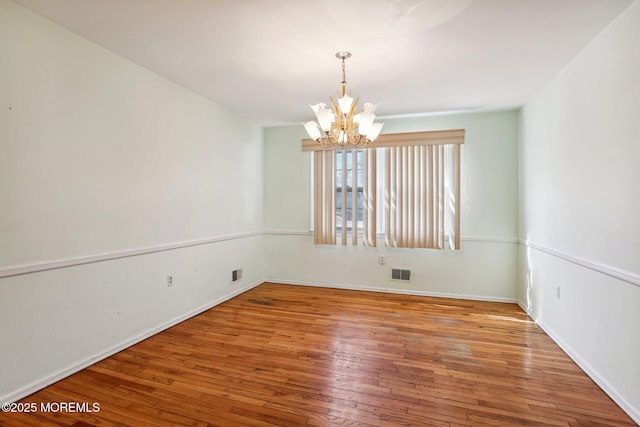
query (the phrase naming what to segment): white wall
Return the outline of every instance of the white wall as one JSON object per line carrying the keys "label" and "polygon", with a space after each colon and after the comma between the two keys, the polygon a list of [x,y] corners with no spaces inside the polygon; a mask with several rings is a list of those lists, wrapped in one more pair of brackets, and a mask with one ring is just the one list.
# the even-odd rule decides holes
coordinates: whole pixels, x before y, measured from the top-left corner
{"label": "white wall", "polygon": [[[0,0],[0,325],[0,401],[13,400],[92,361],[262,281],[262,131],[261,127],[6,1]],[[238,284],[231,286],[231,269],[243,268],[245,278]],[[176,285],[167,288],[166,274],[173,274]]]}
{"label": "white wall", "polygon": [[[385,132],[402,132],[463,128],[467,131],[461,157],[462,195],[461,233],[463,238],[461,251],[385,248],[383,238],[378,248],[327,246],[315,246],[310,234],[310,153],[301,152],[300,140],[306,136],[302,126],[270,128],[265,131],[265,253],[266,278],[273,281],[439,295],[500,300],[516,300],[516,288],[518,213],[518,178],[517,167],[518,111],[479,114],[458,114],[407,119],[385,119]],[[410,284],[390,280],[390,267],[411,268],[413,277]],[[378,255],[385,255],[388,263],[382,266],[377,263]]]}
{"label": "white wall", "polygon": [[640,422],[640,81],[640,2],[635,2],[522,108],[521,116],[520,173],[520,238],[529,243],[521,249],[519,299],[540,324],[636,421]]}

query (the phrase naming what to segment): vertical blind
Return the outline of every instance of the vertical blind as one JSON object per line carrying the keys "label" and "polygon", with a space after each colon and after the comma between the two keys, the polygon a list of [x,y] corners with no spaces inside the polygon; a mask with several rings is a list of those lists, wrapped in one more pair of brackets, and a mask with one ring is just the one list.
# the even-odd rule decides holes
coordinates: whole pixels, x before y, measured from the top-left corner
{"label": "vertical blind", "polygon": [[364,183],[363,224],[363,244],[366,246],[377,247],[377,217],[376,213],[377,205],[377,149],[366,149],[364,152],[364,163],[365,167],[364,174],[366,178]]}
{"label": "vertical blind", "polygon": [[444,249],[444,146],[440,145],[428,146],[394,147],[385,149],[386,190],[385,195],[386,223],[385,243],[389,247],[424,248],[433,248]]}
{"label": "vertical blind", "polygon": [[393,147],[385,148],[385,166],[386,180],[384,205],[386,214],[385,235],[385,244],[389,247],[445,249],[445,236],[448,236],[449,248],[459,249],[459,188],[458,184],[459,166],[459,145],[432,145]]}
{"label": "vertical blind", "polygon": [[332,151],[314,151],[314,244],[336,244],[335,209],[335,153]]}
{"label": "vertical blind", "polygon": [[[363,172],[362,245],[377,246],[377,209],[385,209],[385,244],[389,247],[445,249],[445,237],[450,249],[460,249],[460,146],[464,141],[464,130],[454,130],[381,135],[372,148],[363,149]],[[311,140],[303,140],[303,151],[314,151],[314,240],[316,244],[336,244],[336,185],[341,189],[341,245],[349,244],[347,221],[348,196],[351,198],[351,245],[357,245],[360,241],[357,224],[357,202],[358,172],[355,150],[343,150],[340,165],[336,165],[334,150],[324,149]],[[382,182],[378,182],[377,159],[378,153],[384,156]],[[379,185],[384,187],[384,204],[379,208],[376,196]],[[341,169],[341,182],[336,182],[336,167]],[[347,169],[347,156],[351,156],[351,168]],[[351,187],[351,196],[347,194]]]}

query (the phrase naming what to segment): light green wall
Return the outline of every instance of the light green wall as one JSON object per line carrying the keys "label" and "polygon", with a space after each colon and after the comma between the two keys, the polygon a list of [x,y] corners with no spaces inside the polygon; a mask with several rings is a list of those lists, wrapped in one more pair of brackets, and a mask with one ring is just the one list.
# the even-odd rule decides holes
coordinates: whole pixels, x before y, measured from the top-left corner
{"label": "light green wall", "polygon": [[[465,297],[511,300],[516,298],[517,237],[518,223],[518,180],[517,167],[518,111],[506,111],[493,113],[461,114],[404,119],[385,119],[385,133],[464,128],[466,132],[461,154],[461,217],[462,251],[449,251],[389,249],[381,242],[378,248],[314,246],[312,236],[302,234],[310,229],[310,153],[301,152],[300,141],[305,135],[302,126],[278,127],[265,129],[265,230],[273,232],[265,237],[265,260],[267,279],[295,283],[304,283]],[[410,283],[391,282],[390,267],[412,268],[414,280]],[[377,263],[378,255],[386,256],[388,264],[381,266]]]}

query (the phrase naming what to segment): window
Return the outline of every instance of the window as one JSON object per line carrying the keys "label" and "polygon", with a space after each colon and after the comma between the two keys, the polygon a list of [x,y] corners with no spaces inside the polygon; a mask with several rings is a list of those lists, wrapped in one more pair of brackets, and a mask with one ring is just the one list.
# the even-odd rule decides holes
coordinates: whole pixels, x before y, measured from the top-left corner
{"label": "window", "polygon": [[[354,226],[354,217],[357,229],[362,231],[364,219],[364,152],[361,150],[335,150],[336,178],[336,193],[335,197],[336,203],[336,227],[341,230],[343,222],[346,217],[346,230],[351,231]],[[343,181],[343,173],[346,177],[346,188],[343,195],[343,188],[341,184]],[[346,207],[343,213],[343,205],[346,201]]]}
{"label": "window", "polygon": [[314,152],[314,233],[316,244],[336,244],[337,229],[344,244],[377,246],[377,232],[384,232],[385,244],[390,247],[427,248],[445,249],[445,239],[452,249],[459,249],[460,207],[460,145],[464,140],[464,130],[382,135],[375,143],[376,148],[357,150],[321,150],[318,146],[308,145]]}

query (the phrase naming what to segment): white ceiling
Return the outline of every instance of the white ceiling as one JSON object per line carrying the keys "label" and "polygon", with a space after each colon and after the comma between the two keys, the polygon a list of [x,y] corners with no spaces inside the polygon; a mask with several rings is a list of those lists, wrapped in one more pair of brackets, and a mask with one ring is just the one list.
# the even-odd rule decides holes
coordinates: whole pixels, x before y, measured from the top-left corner
{"label": "white ceiling", "polygon": [[265,125],[294,123],[313,119],[308,103],[327,102],[338,88],[341,78],[340,61],[334,56],[337,51],[348,50],[354,55],[346,63],[348,87],[363,101],[379,103],[377,113],[382,117],[452,111],[493,110],[518,107],[566,64],[630,4],[633,0],[12,0],[17,3],[122,56],[213,101]]}

